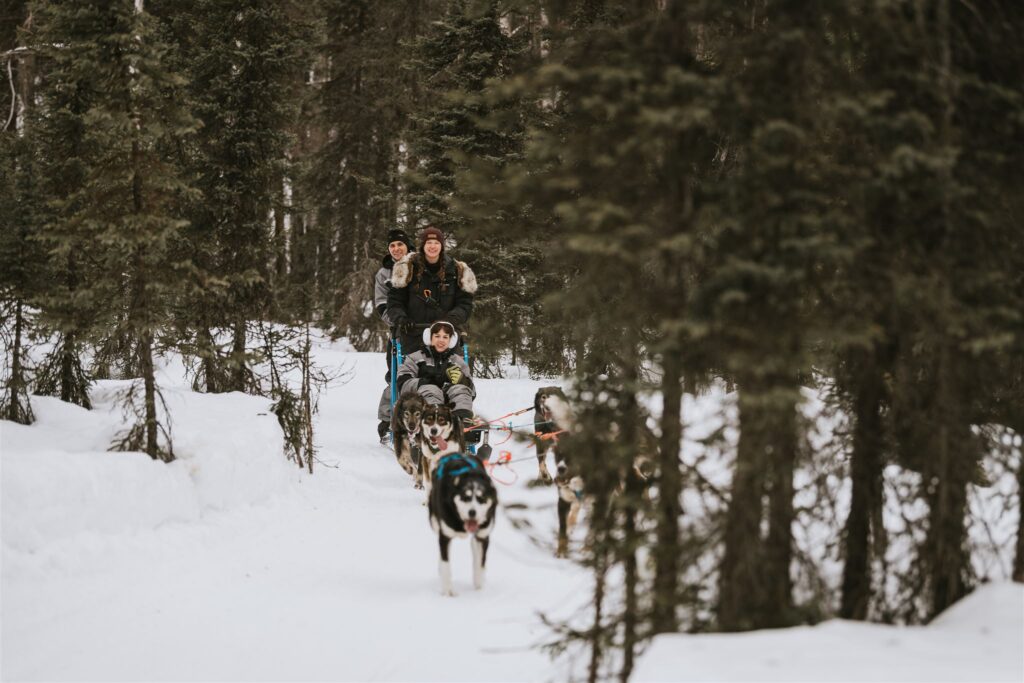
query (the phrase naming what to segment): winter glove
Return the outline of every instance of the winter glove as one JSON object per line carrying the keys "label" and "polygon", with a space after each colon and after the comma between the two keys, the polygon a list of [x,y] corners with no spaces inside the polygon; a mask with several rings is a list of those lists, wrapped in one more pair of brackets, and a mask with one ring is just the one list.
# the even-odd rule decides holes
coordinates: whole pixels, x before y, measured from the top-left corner
{"label": "winter glove", "polygon": [[400,340],[409,335],[411,331],[411,324],[407,317],[401,317],[393,322],[393,333],[395,338]]}
{"label": "winter glove", "polygon": [[463,373],[458,366],[452,365],[447,368],[446,374],[449,381],[453,384],[458,384],[463,377]]}
{"label": "winter glove", "polygon": [[445,376],[443,370],[439,367],[423,364],[420,368],[418,375],[420,382],[420,386],[429,385],[434,385],[439,387],[443,387],[445,380]]}

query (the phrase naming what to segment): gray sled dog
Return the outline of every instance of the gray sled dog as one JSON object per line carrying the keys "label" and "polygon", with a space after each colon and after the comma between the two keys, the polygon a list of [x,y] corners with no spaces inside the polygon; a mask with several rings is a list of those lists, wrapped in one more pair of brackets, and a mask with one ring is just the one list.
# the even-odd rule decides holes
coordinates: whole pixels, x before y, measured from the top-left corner
{"label": "gray sled dog", "polygon": [[392,416],[392,426],[393,448],[399,465],[410,475],[417,476],[417,471],[419,460],[419,437],[421,426],[422,413],[427,406],[426,402],[418,393],[404,394],[396,403]]}

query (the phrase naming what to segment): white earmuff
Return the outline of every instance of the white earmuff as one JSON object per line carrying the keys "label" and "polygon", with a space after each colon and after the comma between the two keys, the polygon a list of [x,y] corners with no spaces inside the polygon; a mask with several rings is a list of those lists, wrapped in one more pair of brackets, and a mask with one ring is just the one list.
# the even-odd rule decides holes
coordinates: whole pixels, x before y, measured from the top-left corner
{"label": "white earmuff", "polygon": [[[448,346],[448,350],[452,350],[458,345],[459,335],[452,327],[452,331]],[[431,347],[431,328],[429,327],[424,329],[422,337],[423,343],[425,347]]]}

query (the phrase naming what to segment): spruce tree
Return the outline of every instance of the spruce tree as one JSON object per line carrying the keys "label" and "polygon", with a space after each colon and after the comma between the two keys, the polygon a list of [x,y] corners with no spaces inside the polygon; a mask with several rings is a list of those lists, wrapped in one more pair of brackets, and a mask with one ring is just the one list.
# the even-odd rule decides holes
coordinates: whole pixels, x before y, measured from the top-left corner
{"label": "spruce tree", "polygon": [[718,347],[719,365],[738,388],[740,433],[720,571],[718,616],[721,628],[735,630],[783,625],[795,621],[790,568],[793,556],[793,480],[798,458],[800,385],[809,372],[808,343],[824,326],[813,307],[817,268],[830,257],[824,250],[831,241],[830,207],[822,169],[827,163],[823,144],[827,122],[820,110],[819,92],[828,72],[828,12],[789,2],[777,2],[760,9],[738,3],[722,5],[716,17],[723,34],[717,53],[732,92],[718,113],[725,123],[726,154],[736,161],[723,175],[721,190],[727,195],[709,274],[700,287],[701,312]]}
{"label": "spruce tree", "polygon": [[173,248],[185,223],[173,210],[190,191],[169,156],[182,137],[192,133],[196,123],[180,104],[181,78],[165,70],[166,49],[155,37],[152,17],[125,0],[98,6],[81,7],[74,3],[47,3],[36,15],[56,68],[46,86],[57,91],[83,90],[89,94],[82,111],[64,112],[66,124],[80,132],[80,146],[73,160],[81,182],[72,196],[57,197],[65,217],[54,225],[53,240],[63,244],[87,240],[99,245],[97,270],[78,288],[84,300],[111,299],[102,310],[108,338],[120,340],[130,348],[132,366],[142,381],[142,406],[135,404],[134,388],[128,399],[140,418],[116,447],[143,450],[155,459],[172,460],[169,442],[160,443],[161,432],[168,433],[158,414],[154,359],[156,335],[166,322],[170,303],[180,291],[181,268]]}
{"label": "spruce tree", "polygon": [[0,316],[5,322],[1,331],[5,352],[4,385],[0,400],[0,418],[29,425],[34,419],[29,396],[31,373],[27,353],[30,334],[35,326],[35,317],[30,306],[46,277],[46,258],[38,239],[38,231],[41,197],[33,136],[27,114],[34,101],[35,56],[20,43],[17,30],[27,15],[26,3],[18,2],[7,5],[0,37],[0,49],[11,81],[0,99],[0,120],[3,124],[0,130]]}
{"label": "spruce tree", "polygon": [[[36,391],[90,408],[89,388],[93,377],[85,359],[90,346],[99,342],[113,293],[98,285],[98,271],[107,247],[99,242],[95,226],[86,224],[82,215],[83,193],[87,178],[86,134],[89,124],[86,117],[103,87],[100,72],[93,69],[99,47],[94,44],[95,36],[82,30],[94,17],[87,9],[79,13],[65,4],[51,3],[33,8],[34,23],[27,38],[38,55],[40,67],[39,105],[33,110],[31,125],[40,150],[47,150],[39,158],[41,194],[44,200],[39,216],[41,224],[39,236],[49,255],[51,276],[37,294],[43,328],[54,337],[54,346],[39,368]],[[68,37],[75,37],[76,50],[66,49]]]}
{"label": "spruce tree", "polygon": [[41,194],[39,189],[38,170],[30,133],[8,130],[0,134],[0,245],[0,307],[5,323],[2,330],[5,352],[5,371],[3,392],[0,396],[0,418],[28,425],[34,421],[29,395],[31,372],[27,353],[30,335],[36,326],[32,305],[47,276],[47,257],[38,238]]}
{"label": "spruce tree", "polygon": [[381,349],[387,334],[370,310],[373,275],[380,266],[388,230],[402,226],[412,235],[416,222],[403,207],[398,181],[400,165],[408,163],[408,149],[401,139],[416,92],[418,77],[400,68],[407,55],[407,41],[412,41],[435,14],[434,3],[370,2],[366,0],[322,0],[318,5],[317,63],[308,109],[308,122],[301,141],[306,157],[302,175],[293,192],[303,213],[294,227],[291,287],[296,293],[310,293],[310,307],[323,324],[349,336],[358,349]]}
{"label": "spruce tree", "polygon": [[528,326],[535,316],[542,281],[535,276],[541,261],[541,251],[521,230],[526,211],[494,202],[493,182],[500,182],[501,168],[521,158],[525,125],[530,109],[516,98],[503,101],[489,96],[528,64],[529,33],[521,30],[514,35],[500,21],[498,3],[490,2],[481,7],[464,0],[450,0],[444,13],[414,45],[406,68],[419,74],[423,91],[413,114],[408,139],[410,157],[416,161],[406,174],[408,211],[420,225],[436,224],[455,239],[458,259],[468,261],[483,285],[476,296],[473,318],[469,323],[476,372],[485,372],[507,353],[516,363],[522,356]]}
{"label": "spruce tree", "polygon": [[[703,242],[708,239],[721,199],[710,181],[715,176],[716,136],[714,117],[723,86],[712,64],[699,58],[700,7],[670,2],[663,10],[610,2],[605,6],[573,7],[553,20],[569,34],[549,64],[519,86],[551,108],[530,130],[522,164],[515,164],[504,174],[508,195],[530,205],[533,215],[553,217],[530,226],[530,237],[546,245],[544,269],[562,271],[563,290],[544,300],[545,315],[557,323],[575,357],[581,443],[575,431],[570,448],[600,509],[594,516],[583,561],[595,571],[595,624],[584,636],[591,645],[591,680],[614,661],[621,676],[629,676],[637,644],[653,633],[678,629],[677,608],[683,600],[680,517],[683,376],[699,366],[700,329],[690,322],[693,288],[703,268]],[[658,389],[662,395],[660,454],[638,405],[642,396]],[[659,493],[653,504],[644,496],[631,466],[639,451],[655,459],[651,482]],[[604,576],[618,565],[628,579],[620,591],[605,584]],[[646,549],[653,565],[648,572],[636,565],[639,548]],[[655,360],[660,377],[653,383],[644,369]],[[611,444],[601,440],[611,423],[616,436]]]}
{"label": "spruce tree", "polygon": [[[243,391],[253,388],[247,340],[248,323],[270,312],[271,212],[277,204],[290,141],[287,132],[298,109],[297,93],[303,49],[304,26],[289,15],[290,1],[226,3],[215,0],[184,2],[154,3],[153,7],[176,46],[175,63],[187,78],[188,101],[202,126],[184,153],[201,194],[189,207],[190,224],[186,234],[195,279],[194,293],[180,310],[194,334],[191,350],[200,360],[197,383],[208,391]],[[226,351],[218,341],[219,331],[231,336]]]}

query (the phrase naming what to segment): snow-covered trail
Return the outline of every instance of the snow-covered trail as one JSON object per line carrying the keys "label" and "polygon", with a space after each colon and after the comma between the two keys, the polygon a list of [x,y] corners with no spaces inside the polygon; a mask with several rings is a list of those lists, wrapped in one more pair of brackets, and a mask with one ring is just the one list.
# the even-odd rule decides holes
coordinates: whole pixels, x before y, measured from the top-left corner
{"label": "snow-covered trail", "polygon": [[[100,382],[91,393],[97,408],[89,411],[46,397],[33,398],[38,421],[31,428],[0,421],[0,678],[5,681],[570,681],[566,655],[554,667],[539,645],[553,638],[538,613],[566,620],[588,603],[590,581],[584,569],[553,557],[555,492],[549,487],[528,487],[537,472],[532,452],[510,441],[495,448],[511,452],[518,481],[498,488],[502,503],[489,555],[487,586],[473,591],[468,543],[452,544],[455,598],[440,596],[437,546],[422,500],[390,452],[376,444],[375,409],[383,384],[383,355],[347,351],[346,343],[321,341],[316,352],[320,365],[350,372],[322,395],[317,432],[321,463],[312,477],[299,471],[281,456],[281,432],[267,399],[238,394],[200,395],[187,389],[181,367],[169,361],[160,378],[173,416],[177,461],[166,465],[139,454],[105,451],[122,422],[116,394],[126,383]],[[636,680],[827,681],[1024,681],[1024,587],[998,583],[978,591],[930,626],[909,628],[839,622],[747,634],[659,635],[638,662]],[[479,380],[478,413],[492,418],[530,405],[539,380]],[[714,405],[685,407],[692,420],[713,426]],[[512,524],[529,523],[537,540]],[[532,416],[526,413],[513,423],[526,426]],[[573,625],[589,623],[585,612]]]}
{"label": "snow-covered trail", "polygon": [[[472,589],[468,543],[454,544],[453,571],[457,598],[441,597],[437,575],[437,544],[418,493],[387,451],[375,443],[373,408],[381,390],[381,354],[343,354],[334,360],[326,350],[322,363],[349,364],[355,375],[323,396],[318,437],[325,467],[262,504],[203,514],[199,521],[165,524],[153,530],[115,536],[81,534],[36,553],[5,552],[3,612],[3,679],[10,680],[405,680],[427,681],[542,680],[559,677],[536,645],[551,636],[538,617],[539,611],[569,612],[581,602],[584,577],[577,568],[534,543],[500,515],[489,556],[487,584],[481,592]],[[481,386],[478,410],[494,415],[522,406],[509,403],[529,401],[537,382],[505,380]],[[529,513],[541,527],[553,523],[551,489],[527,489],[525,482],[536,475],[536,466],[525,461],[517,466],[521,476],[515,487],[502,487],[503,501],[533,502],[539,509]]]}

